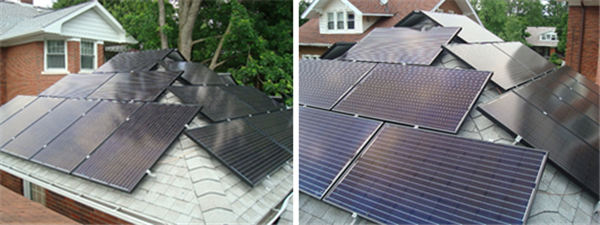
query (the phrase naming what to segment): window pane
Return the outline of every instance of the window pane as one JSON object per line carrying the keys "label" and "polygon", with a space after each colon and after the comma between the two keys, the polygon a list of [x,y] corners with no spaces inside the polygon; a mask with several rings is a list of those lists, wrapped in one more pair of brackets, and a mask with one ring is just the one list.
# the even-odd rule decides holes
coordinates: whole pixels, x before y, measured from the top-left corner
{"label": "window pane", "polygon": [[82,41],[81,44],[81,55],[88,55],[93,56],[94,54],[94,43],[92,42]]}
{"label": "window pane", "polygon": [[82,55],[81,58],[81,68],[84,69],[95,69],[93,68],[94,62],[93,64],[94,57],[92,56],[86,56]]}
{"label": "window pane", "polygon": [[47,61],[48,59],[47,66],[49,68],[57,68],[64,69],[65,67],[65,56],[63,55],[47,55]]}
{"label": "window pane", "polygon": [[344,29],[344,12],[338,12],[337,15],[337,29]]}
{"label": "window pane", "polygon": [[354,14],[350,14],[349,12],[347,20],[347,28],[350,29],[354,29]]}
{"label": "window pane", "polygon": [[52,53],[63,54],[64,52],[64,41],[48,40],[47,43],[47,51],[48,53]]}
{"label": "window pane", "polygon": [[332,13],[328,13],[328,29],[334,29],[334,14]]}

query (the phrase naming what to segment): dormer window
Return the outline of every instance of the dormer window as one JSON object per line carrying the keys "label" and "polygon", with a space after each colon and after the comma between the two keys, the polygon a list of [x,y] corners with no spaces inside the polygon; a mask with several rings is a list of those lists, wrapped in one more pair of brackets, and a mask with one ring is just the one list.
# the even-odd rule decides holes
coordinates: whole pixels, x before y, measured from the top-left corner
{"label": "dormer window", "polygon": [[339,30],[343,30],[344,28],[344,12],[338,12],[337,15],[337,29]]}
{"label": "dormer window", "polygon": [[540,40],[543,41],[555,41],[559,40],[557,38],[557,34],[554,32],[547,32],[549,33],[545,33],[541,35],[540,36]]}
{"label": "dormer window", "polygon": [[334,21],[335,21],[334,17],[334,13],[331,13],[331,12],[327,14],[328,16],[328,29],[331,30],[335,29],[334,26]]}
{"label": "dormer window", "polygon": [[347,28],[350,29],[354,29],[355,25],[354,22],[355,18],[353,13],[348,13],[347,16]]}

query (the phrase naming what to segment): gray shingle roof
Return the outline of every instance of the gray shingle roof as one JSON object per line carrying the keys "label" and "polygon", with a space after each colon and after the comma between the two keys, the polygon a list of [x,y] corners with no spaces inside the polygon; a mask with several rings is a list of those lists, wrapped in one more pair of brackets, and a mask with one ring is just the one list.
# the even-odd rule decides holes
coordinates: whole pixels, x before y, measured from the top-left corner
{"label": "gray shingle roof", "polygon": [[526,32],[530,33],[531,35],[530,36],[526,38],[526,40],[529,44],[533,46],[548,47],[556,47],[559,41],[558,40],[554,41],[541,41],[540,39],[540,35],[547,32],[555,31],[555,27],[527,27]]}

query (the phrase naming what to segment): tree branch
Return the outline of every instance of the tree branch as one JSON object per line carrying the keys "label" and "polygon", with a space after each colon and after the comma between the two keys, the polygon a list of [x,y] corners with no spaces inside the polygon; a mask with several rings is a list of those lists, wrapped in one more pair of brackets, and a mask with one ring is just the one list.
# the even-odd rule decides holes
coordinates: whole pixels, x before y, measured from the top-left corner
{"label": "tree branch", "polygon": [[218,68],[216,67],[220,66],[230,60],[237,58],[237,56],[231,56],[233,57],[229,57],[229,58],[222,61],[216,64],[214,68]]}
{"label": "tree branch", "polygon": [[203,42],[211,38],[220,38],[223,36],[221,35],[215,35],[217,36],[203,38],[192,41],[192,44],[190,45],[194,46],[195,44]]}
{"label": "tree branch", "polygon": [[217,61],[219,57],[225,40],[226,35],[230,33],[231,27],[232,27],[233,19],[230,19],[228,26],[220,41],[213,57],[210,64],[209,69],[214,70],[217,66]]}

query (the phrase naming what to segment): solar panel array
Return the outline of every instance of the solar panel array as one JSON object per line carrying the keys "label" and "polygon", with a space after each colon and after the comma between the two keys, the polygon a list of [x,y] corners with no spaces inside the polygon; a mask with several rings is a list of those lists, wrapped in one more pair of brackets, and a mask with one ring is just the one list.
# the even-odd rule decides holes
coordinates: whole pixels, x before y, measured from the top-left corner
{"label": "solar panel array", "polygon": [[279,110],[281,107],[276,104],[265,94],[251,87],[239,86],[178,86],[167,89],[174,94],[185,103],[201,105],[204,107],[201,112],[213,121],[220,121],[228,119],[232,119],[250,115]]}
{"label": "solar panel array", "polygon": [[281,111],[276,111],[276,112],[249,117],[243,118],[245,120],[258,130],[264,135],[268,137],[283,148],[287,150],[291,153],[293,152],[293,122],[290,117],[286,118],[287,116]]}
{"label": "solar panel array", "polygon": [[28,96],[18,95],[11,100],[0,107],[0,124],[14,114],[22,109],[36,99],[36,97],[32,96]]}
{"label": "solar panel array", "polygon": [[568,65],[566,65],[559,68],[562,70],[568,75],[583,85],[597,94],[600,94],[600,90],[599,92],[600,87],[592,81],[588,79],[584,76],[580,74]]}
{"label": "solar panel array", "polygon": [[493,45],[509,56],[513,57],[513,59],[523,64],[534,73],[538,75],[542,74],[551,70],[556,67],[554,64],[547,60],[539,54],[520,42],[509,42],[505,43],[494,43]]}
{"label": "solar panel array", "polygon": [[421,11],[415,13],[422,13],[426,15],[433,20],[439,24],[445,27],[460,27],[463,29],[456,35],[463,40],[468,43],[478,43],[499,42],[503,42],[503,40],[494,34],[475,22],[470,18],[466,16],[458,14],[441,13],[422,11]]}
{"label": "solar panel array", "polygon": [[[600,168],[598,160],[599,156],[598,149],[594,148],[550,116],[513,92],[508,92],[497,99],[481,105],[477,108],[485,115],[497,121],[516,134],[521,136],[524,141],[536,148],[550,151],[549,159],[586,187],[597,195],[600,188],[599,183],[600,182],[598,172]],[[578,123],[575,120],[574,125]]]}
{"label": "solar panel array", "polygon": [[169,70],[174,71],[184,71],[180,78],[184,79],[188,83],[192,85],[228,85],[228,82],[224,81],[222,77],[215,72],[211,70],[207,67],[200,63],[195,62],[191,62],[183,61],[185,62],[172,61],[160,62],[160,64],[164,66]]}
{"label": "solar panel array", "polygon": [[68,173],[77,174],[93,181],[112,186],[124,191],[131,192],[146,172],[179,135],[184,130],[185,126],[198,112],[200,108],[192,106],[149,104],[130,102],[94,101],[75,99],[64,99],[39,97],[0,125],[2,132],[2,151]]}
{"label": "solar panel array", "polygon": [[299,87],[299,103],[312,106],[326,109],[330,109],[364,76],[377,64],[373,63],[368,63],[322,60],[301,60],[299,63],[299,69],[300,73],[298,77]]}
{"label": "solar panel array", "polygon": [[47,96],[69,98],[104,99],[117,100],[155,101],[165,90],[170,85],[180,76],[181,71],[172,72],[170,71],[139,71],[137,72],[131,72],[111,74],[87,74],[83,75],[77,74],[69,74],[46,90],[39,95],[42,96]]}
{"label": "solar panel array", "polygon": [[157,64],[159,60],[163,60],[170,54],[174,53],[176,51],[173,49],[163,49],[161,50],[153,50],[134,52],[126,52],[120,53],[115,56],[98,68],[96,72],[121,72],[144,71],[149,71],[154,68]]}
{"label": "solar panel array", "polygon": [[344,112],[387,121],[424,127],[453,133],[457,132],[460,126],[489,79],[492,73],[480,71],[448,69],[435,67],[407,66],[395,64],[378,64],[354,89],[333,108],[334,111]]}
{"label": "solar panel array", "polygon": [[384,224],[525,224],[537,184],[541,178],[547,152],[491,143],[402,127],[397,125],[385,124],[349,170],[325,197],[325,201],[358,214],[373,221]]}
{"label": "solar panel array", "polygon": [[300,107],[299,110],[299,178],[299,190],[314,197],[321,199],[326,192],[336,179],[351,162],[351,161],[374,134],[377,129],[381,126],[382,122],[376,121],[344,115],[337,113],[304,107]]}
{"label": "solar panel array", "polygon": [[435,27],[425,30],[420,30],[409,28],[375,28],[359,42],[352,47],[347,53],[345,59],[350,60],[374,62],[400,63],[422,65],[430,65],[442,50],[441,46],[450,42],[461,29],[454,27]]}
{"label": "solar panel array", "polygon": [[241,178],[250,185],[254,186],[258,184],[270,174],[292,158],[292,154],[254,127],[247,121],[243,119],[237,119],[235,120],[218,123],[203,127],[187,130],[186,133],[190,138],[210,152],[216,158],[231,169]]}
{"label": "solar panel array", "polygon": [[561,68],[555,73],[548,74],[568,87],[579,95],[583,96],[586,99],[596,106],[600,105],[600,95],[584,85],[576,79],[568,75],[569,72],[567,68]]}

